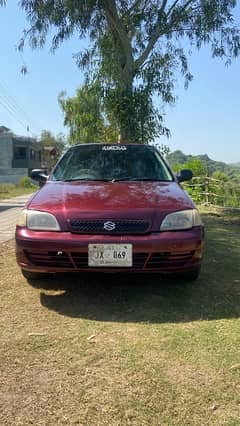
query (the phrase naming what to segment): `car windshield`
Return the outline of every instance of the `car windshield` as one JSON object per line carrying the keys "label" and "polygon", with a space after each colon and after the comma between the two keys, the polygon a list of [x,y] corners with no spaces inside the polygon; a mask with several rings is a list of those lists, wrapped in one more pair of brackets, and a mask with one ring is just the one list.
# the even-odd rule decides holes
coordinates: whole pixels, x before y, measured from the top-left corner
{"label": "car windshield", "polygon": [[123,145],[79,145],[70,149],[63,157],[57,165],[49,180],[62,181],[79,181],[83,180],[94,181],[148,181],[173,181],[173,177],[171,173],[158,152],[155,148],[149,146]]}

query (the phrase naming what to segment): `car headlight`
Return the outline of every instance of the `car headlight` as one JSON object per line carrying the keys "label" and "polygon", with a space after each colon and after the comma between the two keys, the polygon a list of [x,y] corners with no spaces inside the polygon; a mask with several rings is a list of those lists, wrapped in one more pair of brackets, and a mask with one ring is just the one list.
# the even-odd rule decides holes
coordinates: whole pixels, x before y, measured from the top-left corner
{"label": "car headlight", "polygon": [[195,209],[191,209],[193,210],[188,210],[180,211],[168,214],[163,220],[163,221],[160,228],[161,231],[182,230],[190,229],[195,226],[201,226],[202,224],[201,218],[199,212]]}
{"label": "car headlight", "polygon": [[55,216],[49,213],[35,210],[30,210],[24,209],[21,213],[19,219],[17,223],[18,226],[23,227],[27,227],[27,228],[32,230],[47,231],[60,231],[60,227]]}

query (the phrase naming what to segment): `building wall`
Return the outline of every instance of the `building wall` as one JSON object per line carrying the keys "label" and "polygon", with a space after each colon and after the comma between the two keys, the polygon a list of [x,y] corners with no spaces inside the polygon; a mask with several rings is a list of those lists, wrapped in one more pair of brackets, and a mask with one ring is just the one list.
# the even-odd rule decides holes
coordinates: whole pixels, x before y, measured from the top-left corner
{"label": "building wall", "polygon": [[13,148],[12,136],[11,133],[0,133],[0,168],[12,168]]}
{"label": "building wall", "polygon": [[[29,175],[31,169],[41,167],[42,155],[42,145],[33,138],[29,138],[17,136],[8,131],[0,132],[0,183],[18,183],[21,178]],[[23,150],[25,154],[22,156],[20,155]]]}
{"label": "building wall", "polygon": [[20,179],[28,175],[28,169],[24,168],[9,169],[1,168],[0,169],[0,183],[9,183],[18,184]]}
{"label": "building wall", "polygon": [[41,143],[36,141],[34,138],[19,137],[14,135],[13,138],[13,155],[12,168],[27,168],[30,170],[34,168],[40,168],[42,161],[42,155],[43,147]]}

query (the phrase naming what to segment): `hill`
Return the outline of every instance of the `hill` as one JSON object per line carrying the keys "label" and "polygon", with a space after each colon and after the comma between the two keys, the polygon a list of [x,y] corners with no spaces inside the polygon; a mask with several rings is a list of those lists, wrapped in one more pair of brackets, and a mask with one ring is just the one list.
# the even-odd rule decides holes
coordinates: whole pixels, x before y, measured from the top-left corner
{"label": "hill", "polygon": [[194,155],[188,155],[184,154],[181,150],[176,150],[168,155],[167,158],[171,166],[173,166],[177,164],[184,164],[189,161],[193,159],[198,159],[202,161],[202,162],[206,164],[209,175],[216,171],[220,171],[225,173],[230,176],[233,176],[237,174],[240,174],[240,163],[230,164],[213,160],[206,154],[202,155],[192,156]]}

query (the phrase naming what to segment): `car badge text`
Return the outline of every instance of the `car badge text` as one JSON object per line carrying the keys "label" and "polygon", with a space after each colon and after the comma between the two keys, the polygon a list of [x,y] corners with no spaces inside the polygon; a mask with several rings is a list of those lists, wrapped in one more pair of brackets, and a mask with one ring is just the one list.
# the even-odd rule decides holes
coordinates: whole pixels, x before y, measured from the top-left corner
{"label": "car badge text", "polygon": [[127,149],[127,147],[126,146],[118,145],[109,145],[107,146],[103,146],[102,149],[104,151],[126,151]]}

